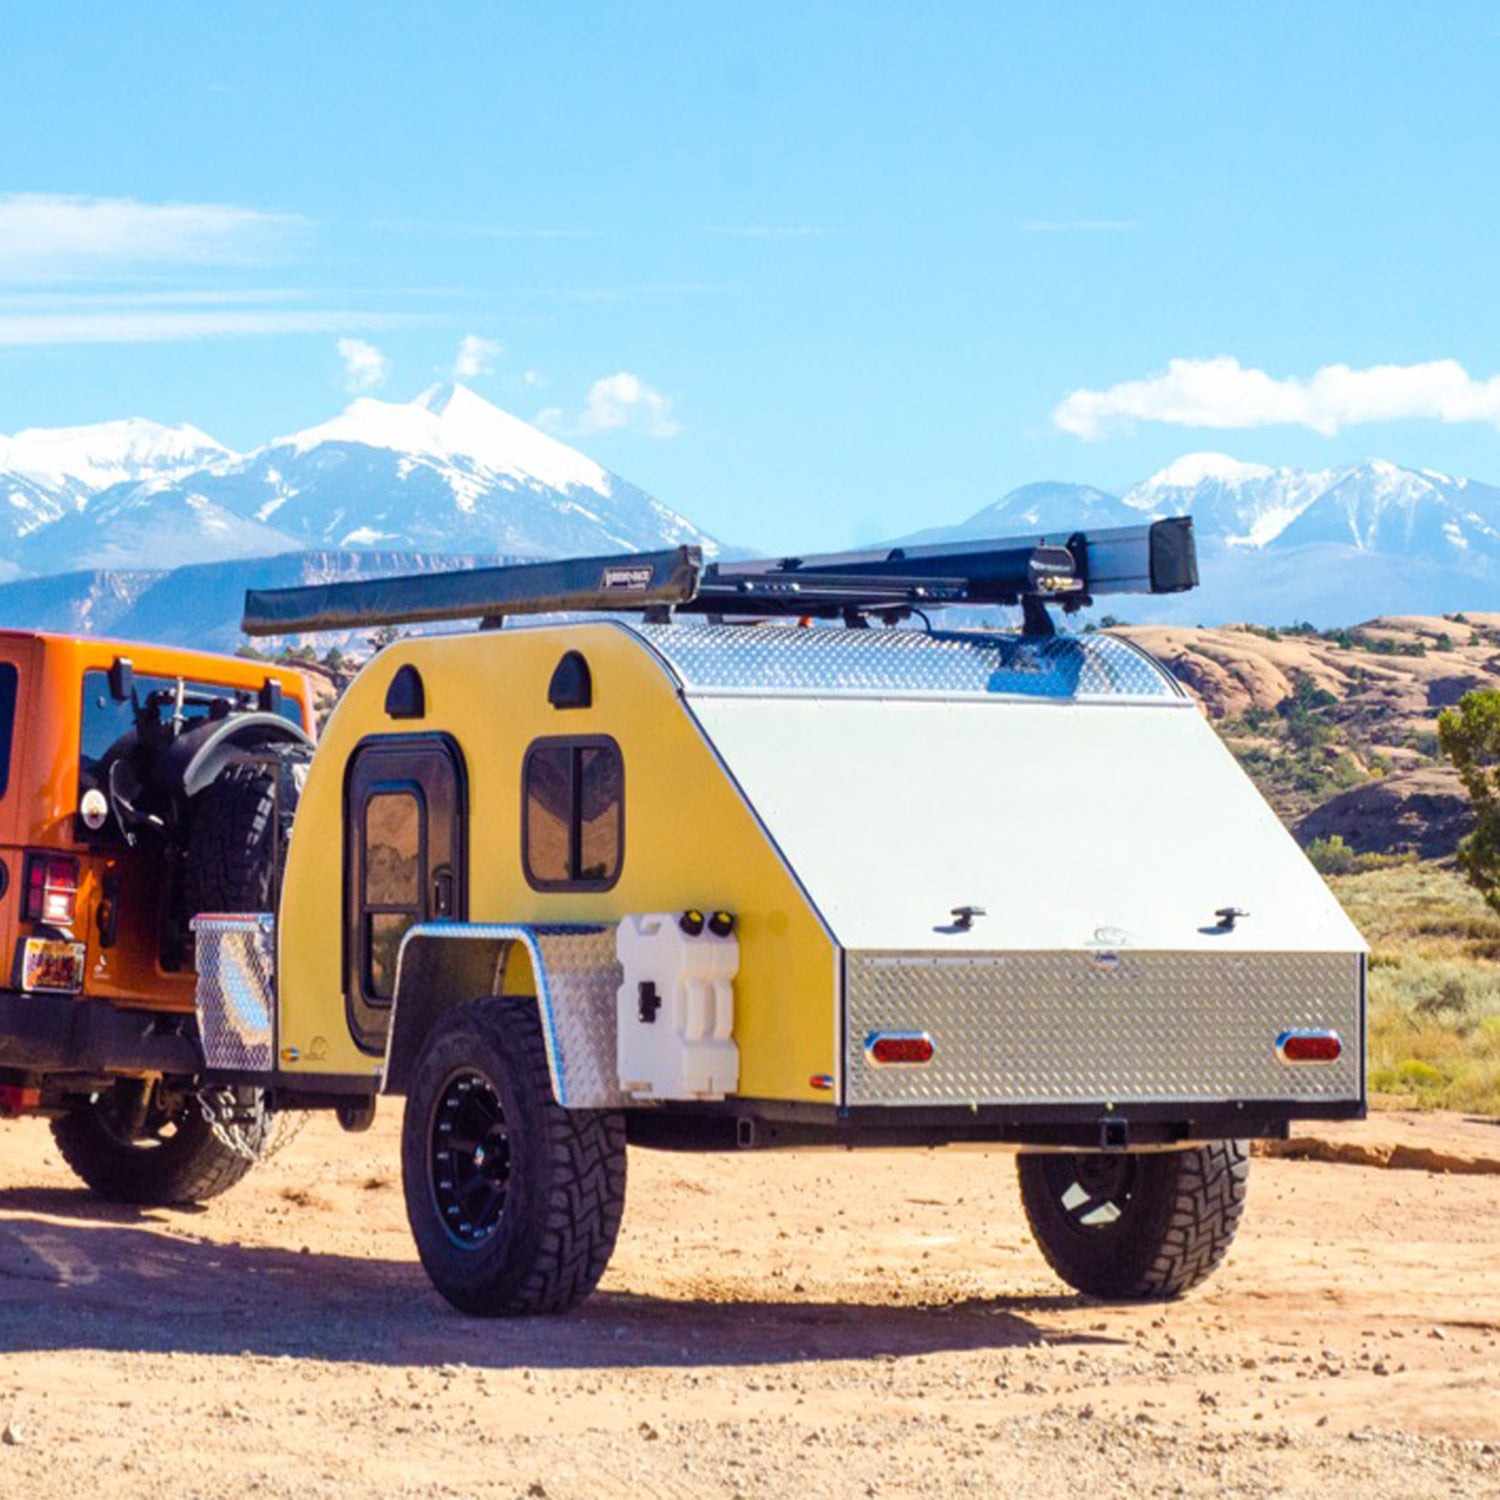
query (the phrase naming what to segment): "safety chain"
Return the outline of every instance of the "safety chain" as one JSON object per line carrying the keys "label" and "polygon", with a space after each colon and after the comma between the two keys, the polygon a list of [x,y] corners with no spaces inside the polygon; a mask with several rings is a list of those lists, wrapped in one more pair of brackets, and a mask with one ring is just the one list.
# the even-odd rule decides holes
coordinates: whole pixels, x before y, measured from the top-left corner
{"label": "safety chain", "polygon": [[305,1112],[273,1114],[264,1109],[263,1096],[258,1090],[237,1091],[229,1087],[202,1087],[198,1093],[198,1105],[216,1140],[233,1154],[252,1162],[264,1161],[285,1147],[299,1132],[306,1119]]}

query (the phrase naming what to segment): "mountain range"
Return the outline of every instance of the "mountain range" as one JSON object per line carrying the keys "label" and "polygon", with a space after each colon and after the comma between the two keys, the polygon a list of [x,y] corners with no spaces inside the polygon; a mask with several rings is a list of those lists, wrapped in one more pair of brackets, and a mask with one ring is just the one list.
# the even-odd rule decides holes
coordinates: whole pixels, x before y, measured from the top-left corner
{"label": "mountain range", "polygon": [[518,557],[627,551],[685,542],[717,551],[715,540],[650,496],[553,437],[494,406],[463,385],[436,385],[407,405],[362,398],[328,422],[238,455],[192,427],[164,427],[137,419],[88,427],[22,432],[0,445],[0,566],[10,577],[96,569],[155,569],[316,548],[499,554]]}
{"label": "mountain range", "polygon": [[1134,524],[1153,517],[1191,514],[1198,541],[1202,587],[1188,594],[1157,599],[1106,601],[1109,608],[1143,621],[1177,623],[1255,620],[1277,624],[1306,620],[1322,626],[1349,624],[1382,613],[1438,613],[1492,607],[1500,597],[1500,488],[1430,470],[1413,470],[1379,459],[1320,471],[1240,462],[1223,454],[1196,452],[1117,495],[1088,485],[1048,482],[1022,486],[956,525],[929,529],[900,540],[930,542]]}
{"label": "mountain range", "polygon": [[[567,554],[603,554],[691,543],[716,556],[722,545],[679,513],[561,441],[496,407],[463,385],[443,384],[404,404],[361,398],[330,421],[239,454],[191,426],[166,427],[140,419],[0,435],[0,624],[100,632],[233,646],[242,587]],[[1062,532],[1186,513],[1196,517],[1203,587],[1189,594],[1156,599],[1104,600],[1102,606],[1137,621],[1212,622],[1237,619],[1341,625],[1376,614],[1486,608],[1500,598],[1500,487],[1378,460],[1325,470],[1276,468],[1198,452],[1117,493],[1067,481],[1024,485],[960,521],[895,539],[905,543]]]}

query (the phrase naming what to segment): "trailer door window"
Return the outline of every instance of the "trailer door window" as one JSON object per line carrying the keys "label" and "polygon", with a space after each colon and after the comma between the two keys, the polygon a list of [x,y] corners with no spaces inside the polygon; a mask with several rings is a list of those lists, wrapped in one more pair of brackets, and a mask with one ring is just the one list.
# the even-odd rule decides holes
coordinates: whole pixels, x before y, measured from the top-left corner
{"label": "trailer door window", "polygon": [[551,739],[535,741],[526,754],[523,771],[523,865],[529,885],[538,890],[605,890],[616,884],[623,859],[623,762],[618,745],[609,738],[591,737],[578,739]]}
{"label": "trailer door window", "polygon": [[372,999],[387,1000],[393,995],[400,942],[406,931],[422,919],[422,871],[425,866],[425,809],[418,787],[375,792],[366,801],[364,811],[364,888],[362,904],[364,921],[365,993]]}
{"label": "trailer door window", "polygon": [[420,733],[376,736],[363,741],[351,757],[345,794],[344,987],[351,1035],[363,1050],[378,1055],[384,1045],[397,984],[397,965],[403,940],[417,923],[466,919],[467,795],[463,759],[455,743],[446,736]]}

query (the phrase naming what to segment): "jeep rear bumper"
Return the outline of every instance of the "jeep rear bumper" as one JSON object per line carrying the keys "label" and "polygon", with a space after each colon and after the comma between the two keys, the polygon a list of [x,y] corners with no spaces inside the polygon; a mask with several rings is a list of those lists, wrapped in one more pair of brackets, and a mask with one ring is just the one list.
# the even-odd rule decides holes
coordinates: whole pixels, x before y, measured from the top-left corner
{"label": "jeep rear bumper", "polygon": [[190,1075],[202,1070],[202,1058],[193,1017],[122,1008],[102,1001],[0,990],[0,1069],[42,1075],[77,1074],[152,1073]]}

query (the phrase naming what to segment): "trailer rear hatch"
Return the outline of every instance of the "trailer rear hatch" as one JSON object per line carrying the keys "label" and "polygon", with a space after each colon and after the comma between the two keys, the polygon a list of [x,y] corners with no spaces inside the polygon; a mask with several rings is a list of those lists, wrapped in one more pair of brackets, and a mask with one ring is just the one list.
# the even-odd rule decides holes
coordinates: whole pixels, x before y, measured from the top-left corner
{"label": "trailer rear hatch", "polygon": [[[1363,1105],[1364,944],[1324,884],[1190,700],[1157,663],[1115,638],[675,626],[641,631],[673,665],[693,713],[825,921],[845,956],[838,1028],[844,1104],[999,1105],[1279,1102],[1289,1115]],[[928,1047],[877,1049],[881,1037],[926,1038]]]}

